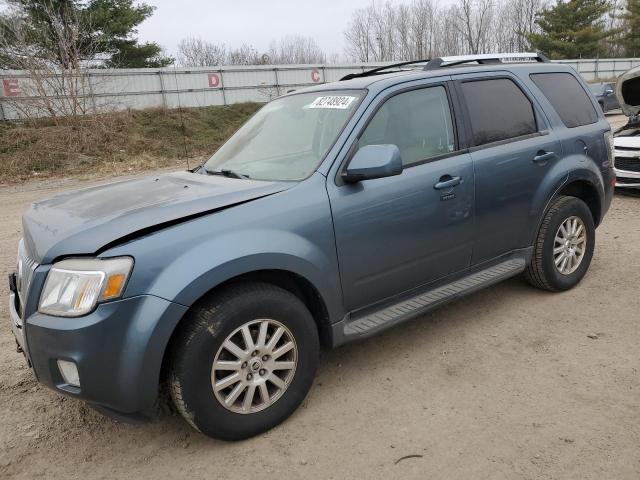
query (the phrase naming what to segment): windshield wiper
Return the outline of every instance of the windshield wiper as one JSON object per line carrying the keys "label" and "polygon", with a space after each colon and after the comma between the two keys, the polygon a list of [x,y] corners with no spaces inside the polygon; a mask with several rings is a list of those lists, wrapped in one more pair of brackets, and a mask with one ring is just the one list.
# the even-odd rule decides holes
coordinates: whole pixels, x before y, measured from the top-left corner
{"label": "windshield wiper", "polygon": [[248,175],[240,173],[230,169],[208,170],[205,167],[204,171],[209,175],[219,175],[231,178],[244,179],[251,179]]}

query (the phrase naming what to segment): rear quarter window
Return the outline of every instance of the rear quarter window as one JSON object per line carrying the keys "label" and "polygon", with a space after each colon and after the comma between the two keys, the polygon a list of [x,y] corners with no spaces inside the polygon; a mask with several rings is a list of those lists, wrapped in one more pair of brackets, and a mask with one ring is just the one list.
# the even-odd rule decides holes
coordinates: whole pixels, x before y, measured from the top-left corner
{"label": "rear quarter window", "polygon": [[568,128],[572,128],[597,122],[598,116],[596,111],[589,97],[580,83],[571,73],[540,73],[530,75],[531,79],[542,92],[549,101],[560,117],[563,122]]}
{"label": "rear quarter window", "polygon": [[532,104],[522,91],[512,80],[502,78],[465,81],[461,85],[464,97],[469,113],[472,130],[474,146],[478,146],[494,142],[506,140],[538,132]]}

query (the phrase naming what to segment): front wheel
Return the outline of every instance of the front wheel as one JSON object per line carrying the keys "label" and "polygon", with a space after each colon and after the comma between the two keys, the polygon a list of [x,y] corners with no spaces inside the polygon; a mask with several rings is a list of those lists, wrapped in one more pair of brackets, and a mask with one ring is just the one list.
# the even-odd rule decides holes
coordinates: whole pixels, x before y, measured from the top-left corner
{"label": "front wheel", "polygon": [[240,440],[259,434],[277,425],[293,413],[305,397],[313,381],[318,364],[319,340],[316,325],[306,306],[292,293],[270,284],[254,283],[232,285],[215,294],[191,311],[184,325],[173,342],[169,382],[172,398],[178,410],[193,427],[211,437],[227,440]]}
{"label": "front wheel", "polygon": [[540,227],[535,244],[532,258],[525,272],[525,276],[529,283],[539,288],[551,291],[561,291],[570,289],[580,282],[588,270],[593,254],[595,242],[595,226],[591,212],[586,204],[578,198],[567,196],[560,196],[552,201]]}

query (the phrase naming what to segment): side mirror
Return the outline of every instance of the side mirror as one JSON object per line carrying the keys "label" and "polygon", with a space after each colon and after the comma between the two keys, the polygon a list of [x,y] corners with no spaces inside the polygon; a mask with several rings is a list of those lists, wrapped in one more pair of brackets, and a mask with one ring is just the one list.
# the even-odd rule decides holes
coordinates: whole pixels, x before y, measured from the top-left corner
{"label": "side mirror", "polygon": [[400,153],[397,145],[368,145],[361,148],[357,151],[349,163],[345,171],[342,175],[342,179],[347,183],[354,183],[365,180],[387,177],[401,174],[403,169]]}

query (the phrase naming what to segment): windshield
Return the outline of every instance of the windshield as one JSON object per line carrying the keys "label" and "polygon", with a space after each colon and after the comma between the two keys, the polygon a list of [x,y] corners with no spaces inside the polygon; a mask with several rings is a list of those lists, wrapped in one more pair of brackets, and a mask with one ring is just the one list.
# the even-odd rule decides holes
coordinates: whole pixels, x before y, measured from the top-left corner
{"label": "windshield", "polygon": [[333,144],[347,121],[357,106],[362,95],[363,91],[324,91],[312,93],[296,94],[277,99],[269,103],[260,110],[231,137],[203,166],[207,172],[231,172],[239,178],[246,177],[259,180],[300,180],[309,176],[317,167]]}

